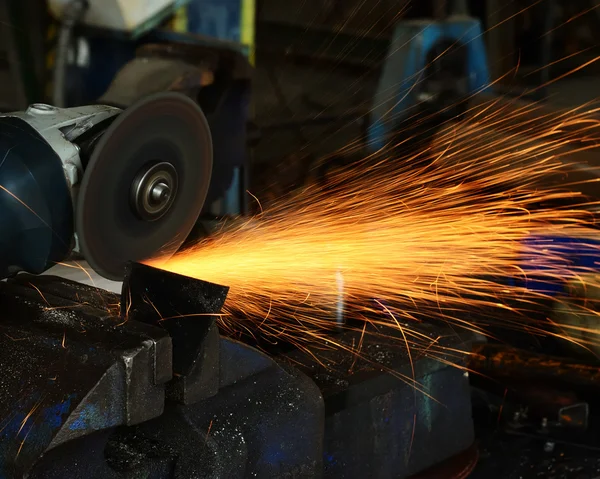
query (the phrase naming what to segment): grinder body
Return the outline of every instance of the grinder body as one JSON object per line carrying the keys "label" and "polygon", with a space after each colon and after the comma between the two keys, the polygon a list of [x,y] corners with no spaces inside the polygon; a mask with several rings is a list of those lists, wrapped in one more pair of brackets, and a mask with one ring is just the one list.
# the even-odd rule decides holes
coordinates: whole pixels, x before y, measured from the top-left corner
{"label": "grinder body", "polygon": [[84,134],[122,111],[119,109],[101,105],[66,109],[59,109],[45,104],[34,104],[24,112],[17,112],[0,117],[0,211],[0,279],[22,271],[39,274],[67,257],[77,246],[73,212],[77,194],[77,186],[83,175],[83,168],[80,156],[80,149],[76,142]]}
{"label": "grinder body", "polygon": [[39,274],[65,259],[73,252],[79,252],[98,274],[112,280],[122,280],[127,262],[159,257],[168,258],[180,248],[195,224],[206,199],[212,172],[212,138],[206,118],[198,105],[185,94],[164,92],[144,97],[125,109],[102,105],[63,109],[43,104],[34,104],[25,111],[0,116],[0,280],[22,271]]}

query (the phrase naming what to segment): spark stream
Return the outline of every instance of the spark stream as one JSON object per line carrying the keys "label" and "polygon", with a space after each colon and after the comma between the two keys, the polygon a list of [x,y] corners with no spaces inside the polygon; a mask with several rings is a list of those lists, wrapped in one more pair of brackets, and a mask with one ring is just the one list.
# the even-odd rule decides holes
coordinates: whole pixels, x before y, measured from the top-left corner
{"label": "spark stream", "polygon": [[[284,339],[298,346],[329,343],[325,332],[334,327],[333,314],[342,291],[346,310],[352,311],[353,327],[362,321],[382,334],[383,328],[403,329],[403,342],[426,349],[432,346],[410,327],[427,316],[486,334],[486,326],[466,321],[462,312],[476,308],[509,309],[518,313],[532,309],[536,294],[525,289],[514,280],[532,274],[542,281],[568,281],[582,274],[569,268],[568,247],[529,246],[522,240],[540,232],[553,235],[586,236],[592,219],[589,209],[595,203],[581,193],[597,179],[592,167],[575,164],[577,156],[595,147],[599,126],[594,111],[567,111],[549,117],[536,113],[536,104],[523,108],[491,102],[471,111],[471,119],[460,126],[449,125],[426,150],[417,156],[401,158],[402,145],[388,145],[387,151],[338,172],[327,188],[310,186],[291,198],[281,200],[253,218],[234,221],[213,237],[203,241],[167,261],[157,259],[149,262],[166,270],[230,286],[226,315],[221,318],[222,327],[232,332],[245,330],[276,342]],[[525,313],[514,320],[504,320],[505,327],[526,328],[546,334],[548,328],[538,324],[528,324]]]}

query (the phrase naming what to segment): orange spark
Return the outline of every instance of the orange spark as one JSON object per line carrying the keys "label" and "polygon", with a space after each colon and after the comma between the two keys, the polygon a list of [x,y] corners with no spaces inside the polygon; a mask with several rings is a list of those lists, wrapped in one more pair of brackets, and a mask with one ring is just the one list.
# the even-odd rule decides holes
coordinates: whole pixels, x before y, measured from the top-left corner
{"label": "orange spark", "polygon": [[213,423],[213,420],[211,420],[208,428],[206,436],[205,441],[208,441],[208,437],[209,438]]}
{"label": "orange spark", "polygon": [[[166,261],[160,257],[147,263],[170,271],[230,286],[225,315],[219,318],[221,327],[231,333],[249,332],[275,344],[284,339],[302,348],[316,344],[336,347],[327,333],[335,330],[335,312],[339,304],[339,276],[343,276],[345,309],[357,319],[378,328],[401,329],[400,343],[434,354],[444,350],[410,328],[424,317],[434,317],[485,335],[487,326],[472,324],[461,315],[467,308],[500,308],[518,318],[504,321],[506,327],[526,329],[535,334],[545,334],[549,325],[528,324],[524,311],[535,308],[535,295],[506,279],[534,275],[544,281],[568,281],[581,275],[570,270],[567,255],[546,245],[543,260],[535,249],[522,240],[536,233],[587,236],[592,217],[588,209],[593,204],[580,192],[597,176],[589,166],[572,163],[575,156],[596,147],[600,126],[590,105],[556,114],[534,115],[537,105],[521,106],[493,101],[473,107],[468,122],[442,130],[428,153],[428,163],[415,164],[417,156],[407,158],[378,154],[342,171],[326,189],[310,185],[294,197],[266,207],[254,218],[237,220],[215,235]],[[388,320],[380,319],[386,309]]]}

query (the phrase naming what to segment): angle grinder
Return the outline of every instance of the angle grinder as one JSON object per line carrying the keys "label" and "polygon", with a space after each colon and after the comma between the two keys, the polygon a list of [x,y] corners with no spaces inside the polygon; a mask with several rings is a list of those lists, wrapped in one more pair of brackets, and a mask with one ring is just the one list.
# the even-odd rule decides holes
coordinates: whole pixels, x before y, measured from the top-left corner
{"label": "angle grinder", "polygon": [[146,97],[125,110],[103,105],[97,105],[63,109],[44,104],[33,104],[26,111],[0,115],[0,279],[23,271],[39,274],[76,253],[81,254],[98,274],[112,280],[122,280],[127,261],[139,261],[160,255],[166,257],[175,253],[185,240],[196,222],[205,200],[212,172],[212,144],[209,126],[199,106],[185,95],[169,92]]}

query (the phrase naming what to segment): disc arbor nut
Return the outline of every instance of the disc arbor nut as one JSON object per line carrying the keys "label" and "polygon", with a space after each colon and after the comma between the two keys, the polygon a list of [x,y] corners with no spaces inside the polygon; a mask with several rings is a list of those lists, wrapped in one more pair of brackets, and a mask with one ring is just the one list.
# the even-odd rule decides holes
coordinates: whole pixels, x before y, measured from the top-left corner
{"label": "disc arbor nut", "polygon": [[106,278],[121,281],[128,261],[142,261],[154,256],[168,256],[176,252],[191,231],[203,206],[210,182],[212,167],[212,144],[210,130],[204,115],[196,103],[184,95],[171,92],[149,96],[126,110],[113,122],[98,142],[85,171],[78,197],[76,211],[76,228],[81,251],[93,269]]}

